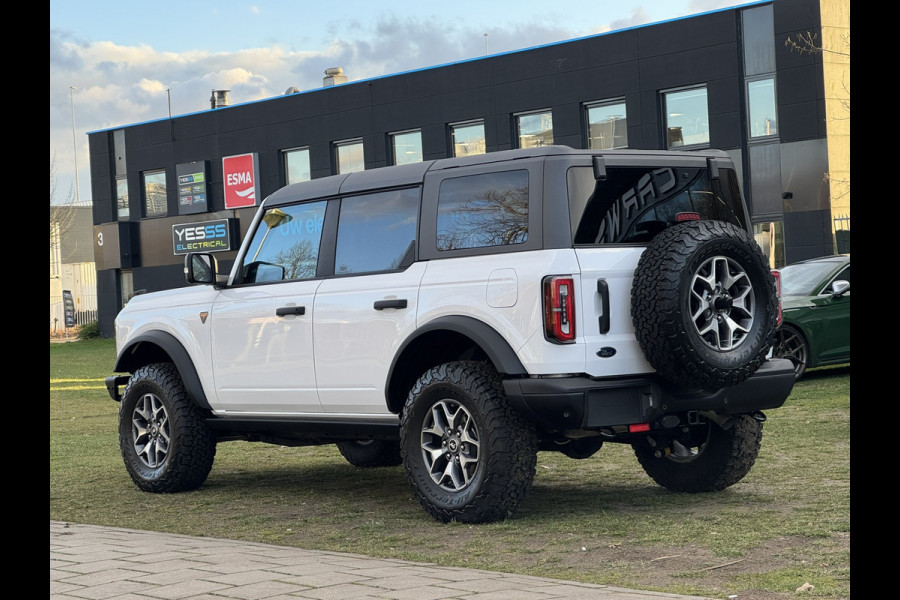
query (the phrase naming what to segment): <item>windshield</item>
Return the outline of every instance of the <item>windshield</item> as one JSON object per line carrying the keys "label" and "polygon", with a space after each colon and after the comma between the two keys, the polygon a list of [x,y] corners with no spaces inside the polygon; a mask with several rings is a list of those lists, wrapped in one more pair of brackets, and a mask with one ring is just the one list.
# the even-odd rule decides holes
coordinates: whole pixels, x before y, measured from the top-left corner
{"label": "windshield", "polygon": [[807,296],[815,294],[815,290],[835,267],[835,262],[812,262],[810,263],[800,263],[784,267],[780,271],[782,292],[782,296]]}

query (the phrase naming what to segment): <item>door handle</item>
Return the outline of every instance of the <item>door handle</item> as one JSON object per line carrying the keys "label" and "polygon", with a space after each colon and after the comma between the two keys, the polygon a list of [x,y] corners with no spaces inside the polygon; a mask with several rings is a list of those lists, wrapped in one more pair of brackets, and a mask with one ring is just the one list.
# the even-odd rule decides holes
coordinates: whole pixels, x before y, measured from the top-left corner
{"label": "door handle", "polygon": [[305,315],[305,306],[284,306],[276,309],[276,316],[299,315]]}
{"label": "door handle", "polygon": [[386,308],[407,308],[407,299],[392,299],[390,300],[380,300],[374,302],[374,310],[382,310]]}
{"label": "door handle", "polygon": [[610,313],[609,290],[608,283],[603,279],[597,279],[597,291],[600,297],[602,313],[598,318],[599,332],[603,334],[609,333],[610,327]]}

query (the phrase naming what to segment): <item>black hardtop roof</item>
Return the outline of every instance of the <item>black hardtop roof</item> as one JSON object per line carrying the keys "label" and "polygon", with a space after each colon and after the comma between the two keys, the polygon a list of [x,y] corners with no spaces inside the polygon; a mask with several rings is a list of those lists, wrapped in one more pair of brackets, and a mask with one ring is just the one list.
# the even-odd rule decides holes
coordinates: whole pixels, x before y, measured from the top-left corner
{"label": "black hardtop roof", "polygon": [[287,185],[267,197],[264,201],[265,206],[280,205],[318,198],[324,198],[373,190],[421,184],[427,172],[541,157],[564,156],[602,156],[609,164],[624,163],[634,160],[646,165],[664,158],[670,160],[677,157],[681,160],[731,159],[725,151],[710,149],[687,151],[623,149],[609,150],[577,149],[560,145],[542,147],[507,150],[469,156],[437,159],[404,165],[382,167],[346,174],[335,175]]}

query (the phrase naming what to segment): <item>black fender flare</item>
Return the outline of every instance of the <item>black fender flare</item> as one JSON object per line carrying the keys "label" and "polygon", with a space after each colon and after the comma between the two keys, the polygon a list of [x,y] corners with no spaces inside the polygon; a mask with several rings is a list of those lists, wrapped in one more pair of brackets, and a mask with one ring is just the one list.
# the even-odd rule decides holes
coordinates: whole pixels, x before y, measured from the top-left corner
{"label": "black fender flare", "polygon": [[451,315],[437,318],[419,328],[402,343],[391,362],[387,377],[387,384],[385,388],[385,398],[388,406],[392,405],[390,399],[395,390],[395,373],[401,356],[403,356],[408,346],[428,333],[435,331],[451,331],[462,335],[470,339],[483,350],[493,365],[501,375],[520,376],[528,374],[516,353],[503,336],[490,326],[474,318],[461,315]]}
{"label": "black fender flare", "polygon": [[[162,331],[148,331],[138,336],[129,342],[128,346],[122,350],[117,358],[114,370],[118,372],[125,372],[132,373],[138,368],[149,362],[164,362],[167,357],[176,367],[188,393],[199,407],[207,410],[211,409],[197,371],[189,354],[180,341],[170,333]],[[142,352],[142,348],[149,345],[157,348],[167,356],[162,356],[159,351]],[[148,356],[152,356],[152,360],[144,360]]]}

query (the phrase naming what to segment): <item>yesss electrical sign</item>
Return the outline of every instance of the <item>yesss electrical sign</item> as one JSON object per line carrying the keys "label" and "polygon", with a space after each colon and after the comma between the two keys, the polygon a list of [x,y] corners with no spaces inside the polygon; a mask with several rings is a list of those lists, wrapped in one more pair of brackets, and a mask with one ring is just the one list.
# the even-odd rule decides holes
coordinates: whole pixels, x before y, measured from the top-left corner
{"label": "yesss electrical sign", "polygon": [[174,254],[178,255],[193,252],[214,252],[231,250],[230,224],[228,219],[224,219],[197,223],[176,224],[172,226]]}

